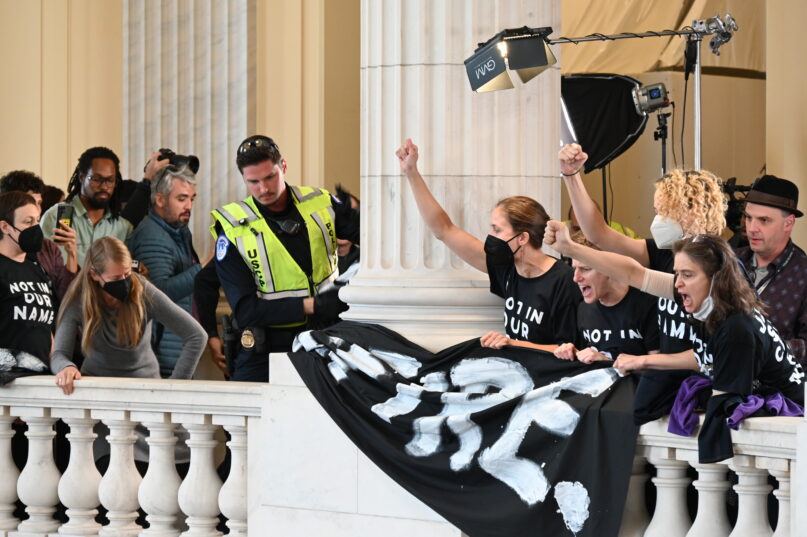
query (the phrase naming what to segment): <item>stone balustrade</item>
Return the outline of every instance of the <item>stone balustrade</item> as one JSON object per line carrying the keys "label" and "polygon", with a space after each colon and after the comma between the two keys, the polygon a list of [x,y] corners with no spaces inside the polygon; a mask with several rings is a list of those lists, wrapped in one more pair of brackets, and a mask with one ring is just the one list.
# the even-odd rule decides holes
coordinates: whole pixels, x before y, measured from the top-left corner
{"label": "stone balustrade", "polygon": [[[66,397],[53,383],[53,377],[22,378],[0,389],[0,537],[103,536],[217,536],[218,514],[227,517],[227,535],[240,535],[262,535],[271,529],[285,533],[316,528],[319,535],[404,535],[414,528],[428,529],[429,535],[461,535],[455,529],[401,490],[362,455],[321,410],[283,355],[273,356],[276,367],[270,384],[96,378],[81,380],[74,394]],[[735,457],[717,464],[699,464],[696,436],[685,438],[667,433],[666,418],[641,427],[620,536],[625,537],[787,537],[807,534],[807,510],[790,507],[804,505],[807,498],[807,465],[796,463],[807,459],[807,422],[802,418],[753,418],[732,433]],[[93,463],[93,427],[100,421],[109,428],[110,464],[102,477]],[[27,423],[28,459],[21,473],[11,459],[12,424],[18,417]],[[60,419],[67,425],[70,458],[62,475],[53,458],[54,423]],[[177,474],[174,457],[178,426],[187,429],[191,463],[184,481]],[[145,427],[150,453],[148,471],[141,477],[134,464],[135,426]],[[228,431],[232,469],[222,482],[215,468],[222,451],[219,428]],[[650,515],[645,506],[645,485],[649,475],[647,462],[655,468],[656,508]],[[768,520],[770,482],[779,513],[773,530]],[[727,509],[727,494],[733,487],[736,521],[732,526]],[[21,522],[13,515],[18,497],[25,504],[28,518]],[[353,487],[359,501],[355,506],[345,504],[344,487]],[[53,518],[58,503],[65,505],[67,522],[62,523]],[[102,504],[109,522],[103,527],[94,520]],[[146,513],[147,530],[137,523],[139,508]],[[350,529],[347,533],[333,526],[337,520]],[[698,505],[691,519],[688,507]],[[373,501],[362,490],[383,500]]]}
{"label": "stone balustrade", "polygon": [[[247,474],[249,436],[261,437],[263,405],[266,394],[265,384],[134,379],[92,378],[79,381],[74,394],[66,396],[56,387],[52,376],[22,378],[0,389],[0,537],[98,536],[103,537],[134,536],[218,536],[219,514],[226,516],[228,535],[248,535],[249,489],[257,486]],[[94,426],[100,422],[107,426],[110,449],[109,466],[103,476],[97,471],[93,456]],[[60,419],[67,425],[70,457],[63,475],[58,471],[53,454],[54,423]],[[12,460],[12,425],[18,418],[27,424],[28,457],[20,473]],[[185,480],[181,480],[175,466],[176,429],[180,425],[187,429],[190,464]],[[141,477],[134,463],[135,426],[145,427],[149,449],[148,471]],[[223,452],[221,428],[229,435],[230,470],[223,483],[216,469]],[[20,521],[13,515],[17,498],[26,506],[27,519]],[[54,516],[58,503],[65,505],[67,521],[61,524]],[[108,523],[102,526],[96,520],[99,506],[104,506]],[[146,512],[147,530],[137,523],[139,508]]]}
{"label": "stone balustrade", "polygon": [[[790,505],[803,505],[807,494],[807,480],[797,461],[807,459],[807,421],[803,418],[779,418],[748,418],[732,436],[735,457],[715,464],[699,464],[697,436],[681,437],[667,432],[668,420],[664,418],[642,426],[638,440],[631,482],[620,537],[785,537],[807,535],[807,513],[792,509]],[[645,507],[645,482],[648,477],[646,461],[657,469],[652,480],[656,490],[656,508],[650,517]],[[769,521],[769,494],[772,488],[770,477],[775,479],[774,495],[778,503],[778,516],[773,530]],[[737,515],[732,528],[727,509],[727,494],[731,486],[736,494],[736,501],[731,500]],[[697,504],[694,520],[690,518],[688,504],[688,490],[691,484],[697,492],[689,502]],[[730,480],[730,471],[737,476]]]}

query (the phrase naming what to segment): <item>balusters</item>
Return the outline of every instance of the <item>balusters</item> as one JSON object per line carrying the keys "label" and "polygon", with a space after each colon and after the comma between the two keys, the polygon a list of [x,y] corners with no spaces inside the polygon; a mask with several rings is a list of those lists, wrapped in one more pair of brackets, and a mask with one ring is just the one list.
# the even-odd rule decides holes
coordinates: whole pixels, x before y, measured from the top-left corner
{"label": "balusters", "polygon": [[180,534],[175,525],[179,515],[178,492],[181,480],[176,470],[174,450],[177,440],[174,434],[176,426],[171,421],[170,413],[151,412],[132,413],[132,418],[142,423],[149,431],[147,442],[149,446],[149,465],[139,489],[138,496],[140,505],[147,514],[146,519],[151,527],[139,533],[141,537],[175,537]]}
{"label": "balusters", "polygon": [[737,473],[739,483],[733,487],[738,496],[738,514],[736,524],[729,537],[771,537],[772,531],[768,520],[767,507],[767,496],[771,489],[767,480],[768,474],[766,470],[756,468],[754,458],[749,456],[735,455],[729,466]]}
{"label": "balusters", "polygon": [[13,514],[17,497],[17,484],[20,473],[13,460],[11,448],[11,440],[15,434],[12,425],[15,419],[7,406],[0,406],[0,537],[5,537],[6,532],[17,528],[19,521]]}
{"label": "balusters", "polygon": [[778,501],[778,517],[775,531],[772,537],[790,537],[791,533],[791,468],[792,470],[791,461],[787,459],[777,459],[756,457],[756,466],[759,468],[764,468],[778,481],[778,488],[772,492]]}
{"label": "balusters", "polygon": [[645,483],[648,477],[646,470],[646,459],[642,456],[636,455],[633,460],[632,469],[628,491],[623,512],[622,521],[619,532],[620,537],[642,537],[649,523],[649,519],[645,505]]}
{"label": "balusters", "polygon": [[188,530],[182,533],[182,537],[216,537],[222,534],[216,530],[219,511],[218,498],[222,483],[215,469],[214,452],[218,442],[212,438],[219,426],[212,424],[211,415],[185,414],[173,414],[175,421],[181,421],[190,434],[190,438],[187,442],[191,453],[191,460],[187,476],[180,486],[178,497],[180,507],[187,517]]}
{"label": "balusters", "polygon": [[240,416],[213,416],[213,422],[219,425],[223,425],[232,438],[227,444],[231,453],[231,464],[229,474],[219,493],[218,499],[221,512],[228,520],[229,536],[247,537],[247,512],[248,508],[246,471],[247,467],[247,418]]}
{"label": "balusters", "polygon": [[66,436],[70,443],[70,454],[68,466],[59,482],[58,489],[59,498],[67,509],[68,522],[59,528],[58,535],[92,536],[97,535],[101,527],[95,520],[100,502],[98,492],[101,476],[95,466],[92,447],[96,435],[93,431],[93,427],[97,420],[91,419],[91,412],[86,409],[53,409],[53,416],[62,418],[69,427],[70,431]]}
{"label": "balusters", "polygon": [[686,493],[690,480],[686,475],[689,464],[674,459],[675,450],[664,448],[650,448],[651,455],[647,459],[657,468],[657,476],[651,479],[657,488],[657,496],[655,512],[643,537],[684,537],[689,529],[691,524],[688,513],[686,498]]}
{"label": "balusters", "polygon": [[689,532],[686,537],[723,537],[728,536],[731,530],[726,510],[726,494],[729,484],[726,478],[727,468],[724,464],[708,464],[692,463],[698,473],[698,478],[693,484],[698,492],[698,505],[696,517]]}
{"label": "balusters", "polygon": [[8,533],[10,537],[45,536],[59,527],[59,522],[53,518],[58,500],[57,490],[60,475],[53,458],[52,440],[55,435],[53,425],[56,419],[52,417],[50,408],[24,407],[11,407],[11,413],[20,416],[28,425],[26,436],[28,440],[28,459],[17,481],[17,492],[21,501],[26,505],[29,518],[21,522],[16,531]]}
{"label": "balusters", "polygon": [[135,521],[138,515],[138,489],[142,479],[135,466],[133,448],[136,437],[133,433],[135,423],[130,420],[129,412],[121,410],[92,410],[92,416],[103,420],[109,428],[110,459],[108,468],[100,482],[98,493],[101,503],[108,511],[109,524],[99,531],[99,537],[136,537],[142,529]]}

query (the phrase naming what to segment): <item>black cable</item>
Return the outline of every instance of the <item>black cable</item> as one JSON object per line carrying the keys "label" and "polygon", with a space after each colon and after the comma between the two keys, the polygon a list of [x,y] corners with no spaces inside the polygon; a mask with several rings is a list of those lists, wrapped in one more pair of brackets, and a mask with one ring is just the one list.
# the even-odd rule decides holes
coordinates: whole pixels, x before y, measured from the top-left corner
{"label": "black cable", "polygon": [[688,87],[688,78],[685,77],[684,96],[684,100],[681,123],[682,123],[681,129],[680,142],[681,151],[682,159],[681,168],[686,170],[685,156],[684,141],[684,137],[686,118],[687,93]]}
{"label": "black cable", "polygon": [[610,226],[613,219],[613,215],[615,203],[615,198],[613,188],[611,170],[611,164],[609,161],[608,166],[608,184],[611,197],[610,215],[607,220],[607,224]]}
{"label": "black cable", "polygon": [[672,128],[671,147],[674,164],[674,168],[678,168],[678,164],[676,156],[675,147],[674,149],[675,141],[674,135],[675,131],[675,119],[676,115],[675,102],[671,100],[672,112]]}

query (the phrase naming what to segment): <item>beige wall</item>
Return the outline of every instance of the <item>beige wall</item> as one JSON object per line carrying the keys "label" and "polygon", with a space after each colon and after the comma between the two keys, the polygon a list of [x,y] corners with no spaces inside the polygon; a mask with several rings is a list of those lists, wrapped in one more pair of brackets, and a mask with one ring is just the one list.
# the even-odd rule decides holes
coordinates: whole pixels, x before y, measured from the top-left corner
{"label": "beige wall", "polygon": [[[120,153],[122,148],[122,0],[0,0],[0,72],[4,73],[4,83],[0,85],[0,173],[21,167],[41,174],[47,183],[65,188],[80,152],[93,145],[106,145]],[[289,181],[331,187],[340,182],[357,194],[359,190],[359,0],[257,0],[254,26],[256,49],[256,81],[254,103],[246,103],[254,113],[249,130],[275,136],[290,164]]]}
{"label": "beige wall", "polygon": [[0,92],[0,174],[12,169],[29,169],[41,175],[46,182],[64,189],[82,150],[94,145],[105,145],[119,153],[122,147],[122,58],[121,15],[122,3],[118,0],[0,0],[0,72],[4,74]]}
{"label": "beige wall", "polygon": [[[768,119],[766,132],[767,140],[766,152],[768,167],[768,172],[794,181],[800,189],[799,209],[807,213],[807,120],[807,103],[804,98],[807,85],[807,66],[805,62],[805,44],[800,35],[802,31],[801,23],[807,16],[807,3],[803,0],[777,0],[766,2],[768,27],[767,38],[767,85],[766,112]],[[799,218],[792,237],[796,243],[807,248],[807,218]]]}
{"label": "beige wall", "polygon": [[[705,75],[702,81],[702,166],[725,179],[736,176],[738,184],[750,184],[765,164],[765,80]],[[655,181],[660,177],[661,157],[660,142],[654,140],[653,134],[658,124],[656,114],[651,114],[644,132],[633,146],[611,164],[611,182],[614,194],[608,193],[609,207],[614,203],[612,219],[632,228],[643,237],[649,237],[649,226],[655,214],[652,204]],[[683,75],[679,72],[660,72],[635,76],[644,84],[664,82],[676,107],[674,126],[671,116],[668,120],[667,162],[668,170],[674,167],[672,148],[674,142],[679,167],[691,168],[693,164],[693,122],[694,98],[692,76],[689,84],[684,143],[686,164],[682,166],[680,134],[683,112]],[[601,172],[596,170],[584,178],[589,192],[596,201],[602,202]],[[568,198],[564,189],[563,212],[568,210]]]}
{"label": "beige wall", "polygon": [[359,84],[360,0],[260,0],[257,5],[256,28],[257,58],[255,132],[267,134],[276,140],[289,164],[288,178],[290,182],[331,188],[340,182],[357,195],[359,191]]}

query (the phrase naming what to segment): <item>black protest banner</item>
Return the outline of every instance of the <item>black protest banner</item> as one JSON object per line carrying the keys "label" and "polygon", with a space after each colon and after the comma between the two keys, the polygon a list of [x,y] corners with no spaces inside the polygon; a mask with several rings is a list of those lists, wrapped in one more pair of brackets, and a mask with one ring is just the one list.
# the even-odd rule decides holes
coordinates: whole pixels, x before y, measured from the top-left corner
{"label": "black protest banner", "polygon": [[326,330],[304,332],[297,337],[291,360],[315,398],[353,442],[391,478],[471,537],[539,536],[617,536],[638,432],[632,420],[633,379],[619,377],[608,361],[590,365],[560,360],[548,353],[514,347],[498,350],[481,347],[475,339],[433,354],[381,326],[343,322]]}

